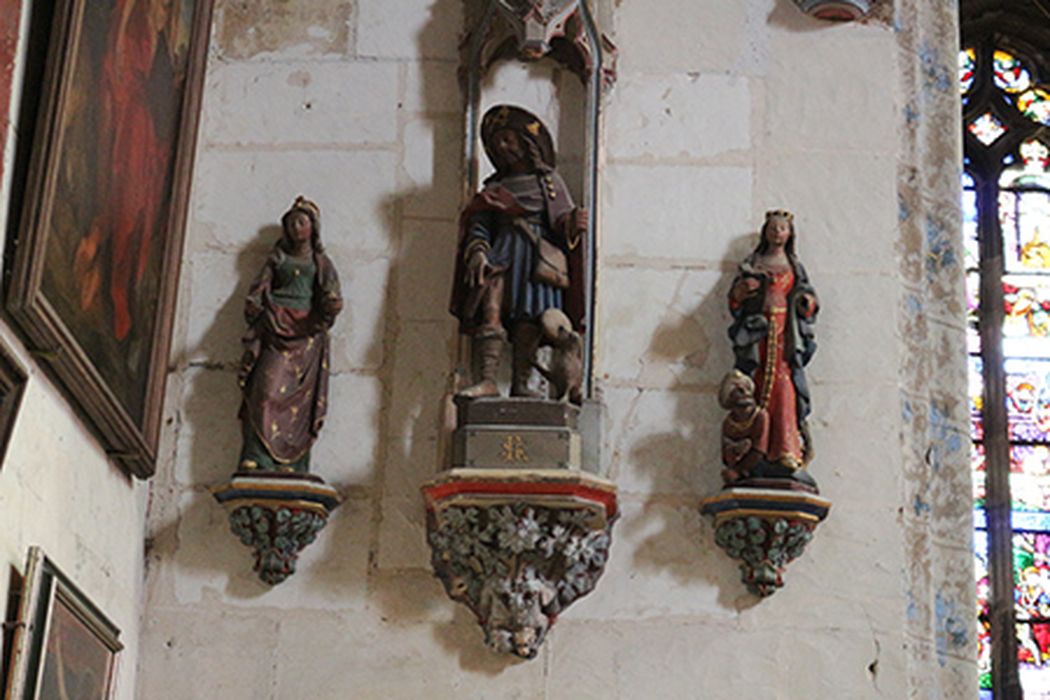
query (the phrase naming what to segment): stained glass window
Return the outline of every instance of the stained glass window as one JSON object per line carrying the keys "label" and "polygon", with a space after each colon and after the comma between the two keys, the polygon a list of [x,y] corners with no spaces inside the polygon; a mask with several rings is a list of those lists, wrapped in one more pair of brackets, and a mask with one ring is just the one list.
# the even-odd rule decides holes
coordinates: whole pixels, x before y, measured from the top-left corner
{"label": "stained glass window", "polygon": [[1016,93],[1024,91],[1032,84],[1029,73],[1015,56],[1005,51],[997,50],[993,53],[994,73],[994,78],[996,86],[1008,93]]}
{"label": "stained glass window", "polygon": [[969,92],[974,80],[975,54],[971,48],[960,52],[959,57],[959,81],[961,94],[965,95]]}
{"label": "stained glass window", "polygon": [[1025,92],[1017,98],[1017,104],[1022,113],[1028,118],[1046,125],[1050,125],[1050,94],[1046,91],[1042,89],[1033,89]]}
{"label": "stained glass window", "polygon": [[[981,698],[992,698],[998,682],[1014,688],[1018,679],[1026,698],[1050,698],[1050,147],[1040,132],[1041,124],[1050,125],[1050,92],[1036,81],[1038,74],[1015,52],[980,46],[960,53],[960,93],[972,96],[964,102],[967,160],[962,182],[962,206],[966,277],[968,371],[971,424],[977,606],[977,648]],[[1002,510],[989,509],[989,504],[1009,505],[1009,521],[1000,521]],[[1009,669],[996,669],[997,658],[1016,660]],[[1002,527],[989,528],[993,515]],[[992,257],[982,266],[982,250]],[[978,95],[983,103],[970,103]],[[1017,109],[1017,116],[1003,110]]]}
{"label": "stained glass window", "polygon": [[1006,128],[999,119],[994,116],[991,112],[986,112],[969,124],[969,129],[985,146],[990,145],[1006,132]]}

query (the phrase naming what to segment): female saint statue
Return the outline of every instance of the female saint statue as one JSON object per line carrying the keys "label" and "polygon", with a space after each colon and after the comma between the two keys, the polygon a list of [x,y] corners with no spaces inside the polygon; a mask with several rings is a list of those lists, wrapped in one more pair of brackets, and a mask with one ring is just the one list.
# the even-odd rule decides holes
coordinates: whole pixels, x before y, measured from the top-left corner
{"label": "female saint statue", "polygon": [[300,195],[282,218],[283,233],[251,286],[244,306],[248,329],[243,339],[245,350],[238,379],[244,393],[240,411],[243,429],[243,444],[239,469],[309,473],[309,451],[319,433],[326,415],[329,371],[329,330],[343,305],[337,273],[321,244],[319,207]]}
{"label": "female saint statue", "polygon": [[[795,253],[795,232],[792,213],[781,210],[767,212],[758,246],[740,265],[729,294],[729,307],[734,320],[729,331],[735,355],[735,369],[752,380],[754,395],[752,412],[758,417],[763,410],[768,420],[767,434],[763,435],[764,458],[751,466],[749,475],[769,477],[786,476],[808,483],[813,482],[804,469],[812,458],[813,450],[806,421],[810,411],[810,395],[804,371],[815,351],[813,325],[819,308],[816,293]],[[734,417],[736,432],[744,429]],[[748,402],[741,391],[740,406]]]}

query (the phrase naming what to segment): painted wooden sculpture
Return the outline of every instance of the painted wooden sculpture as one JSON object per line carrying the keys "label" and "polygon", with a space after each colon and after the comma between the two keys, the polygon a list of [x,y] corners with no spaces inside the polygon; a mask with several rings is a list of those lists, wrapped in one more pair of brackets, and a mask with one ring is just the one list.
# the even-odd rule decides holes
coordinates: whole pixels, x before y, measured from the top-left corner
{"label": "painted wooden sculpture", "polygon": [[461,232],[451,309],[460,322],[462,331],[472,337],[477,358],[475,369],[476,383],[458,392],[463,397],[499,396],[496,380],[504,341],[511,340],[513,369],[510,396],[541,397],[533,387],[537,351],[543,338],[542,316],[562,312],[571,324],[570,332],[580,328],[584,311],[582,242],[588,227],[587,212],[575,206],[571,194],[556,169],[556,155],[550,134],[538,117],[518,106],[500,105],[489,109],[482,122],[481,136],[487,154],[496,170],[467,206],[461,216]]}
{"label": "painted wooden sculpture", "polygon": [[[466,42],[465,86],[467,95],[464,198],[450,311],[460,322],[460,355],[448,404],[454,407],[448,459],[435,477],[422,485],[433,568],[449,596],[472,610],[492,650],[534,659],[555,619],[596,586],[608,559],[612,526],[618,515],[616,485],[599,475],[601,406],[592,393],[590,372],[594,331],[594,210],[597,193],[600,98],[613,73],[603,62],[610,45],[599,36],[586,4],[578,0],[489,0]],[[578,125],[587,142],[581,206],[577,205],[558,171],[554,141],[545,124],[531,111],[518,105],[498,104],[481,114],[480,84],[486,69],[501,58],[530,61],[549,58],[578,75],[587,87],[586,123]],[[496,172],[478,185],[478,139]],[[508,341],[512,366],[509,387],[501,387],[499,367]]]}
{"label": "painted wooden sculpture", "polygon": [[294,573],[298,552],[314,539],[339,501],[338,493],[317,476],[310,474],[310,452],[326,417],[329,371],[329,331],[343,305],[338,276],[321,243],[319,207],[300,195],[282,218],[282,236],[275,244],[249,290],[244,311],[248,328],[243,339],[245,349],[238,377],[243,396],[239,416],[242,423],[242,449],[237,472],[230,483],[216,491],[216,498],[229,509],[231,530],[256,551],[255,569],[266,583],[277,584]]}
{"label": "painted wooden sculpture", "polygon": [[719,394],[720,405],[729,412],[722,425],[723,492],[703,501],[702,512],[716,516],[716,542],[734,558],[740,559],[745,583],[754,594],[768,596],[781,586],[784,566],[801,553],[817,523],[825,517],[831,503],[820,497],[816,482],[806,469],[815,452],[807,422],[811,403],[805,370],[815,352],[814,325],[820,307],[816,293],[797,255],[793,215],[785,210],[768,211],[756,249],[741,263],[729,291],[729,306],[733,321],[728,331],[735,357],[734,369],[724,378]]}

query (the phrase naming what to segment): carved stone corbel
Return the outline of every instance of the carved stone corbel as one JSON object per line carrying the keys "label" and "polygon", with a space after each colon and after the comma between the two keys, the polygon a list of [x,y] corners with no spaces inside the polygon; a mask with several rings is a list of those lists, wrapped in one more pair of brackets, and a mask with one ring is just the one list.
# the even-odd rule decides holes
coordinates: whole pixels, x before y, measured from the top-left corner
{"label": "carved stone corbel", "polygon": [[604,570],[611,541],[611,527],[617,516],[616,491],[613,483],[583,472],[560,469],[452,469],[442,473],[422,487],[427,506],[427,526],[434,570],[451,598],[470,607],[484,631],[486,644],[495,651],[530,659],[536,655],[556,617],[574,601],[592,591]]}
{"label": "carved stone corbel", "polygon": [[326,523],[330,514],[340,503],[339,493],[316,475],[287,473],[267,473],[237,472],[229,483],[213,491],[215,498],[227,509],[231,530],[242,542],[254,550],[254,569],[265,583],[272,585],[279,584],[295,572],[299,552],[314,540]]}
{"label": "carved stone corbel", "polygon": [[872,9],[872,0],[795,0],[795,2],[804,13],[819,19],[838,21],[854,21],[865,17]]}
{"label": "carved stone corbel", "polygon": [[702,501],[701,512],[714,518],[716,544],[732,558],[740,561],[741,577],[749,592],[760,597],[767,597],[783,586],[783,576],[786,565],[799,556],[811,539],[816,526],[826,517],[832,503],[809,490],[785,490],[782,484],[770,484],[771,488],[734,486]]}

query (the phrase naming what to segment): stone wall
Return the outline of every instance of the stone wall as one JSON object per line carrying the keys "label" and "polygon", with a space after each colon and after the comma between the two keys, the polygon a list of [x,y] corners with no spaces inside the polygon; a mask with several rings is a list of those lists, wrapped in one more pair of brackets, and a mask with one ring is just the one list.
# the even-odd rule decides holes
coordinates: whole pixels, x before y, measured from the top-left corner
{"label": "stone wall", "polygon": [[[143,544],[147,485],[131,481],[121,470],[109,462],[100,445],[75,414],[67,400],[40,369],[6,320],[0,320],[0,338],[30,375],[11,441],[0,471],[0,601],[7,601],[11,570],[23,573],[29,546],[38,545],[121,630],[120,640],[125,646],[117,670],[115,699],[134,699],[143,583]],[[33,137],[18,130],[17,115],[24,93],[22,88],[29,17],[34,3],[21,0],[0,0],[0,235],[7,230],[14,153],[21,140]]]}
{"label": "stone wall", "polygon": [[[880,22],[839,26],[808,20],[787,0],[618,0],[602,8],[620,52],[620,77],[606,104],[602,181],[597,384],[607,406],[605,467],[620,489],[623,514],[615,528],[611,561],[596,591],[561,616],[539,658],[525,664],[490,654],[468,610],[451,603],[430,573],[418,485],[439,468],[441,406],[458,339],[447,309],[460,200],[461,100],[456,81],[462,0],[325,0],[306,4],[219,0],[206,89],[169,398],[173,408],[172,451],[153,482],[145,623],[138,696],[146,698],[681,698],[965,697],[973,670],[970,577],[961,548],[908,513],[919,478],[916,448],[940,439],[932,430],[911,441],[908,391],[927,400],[931,378],[914,392],[906,300],[961,290],[961,278],[946,269],[931,290],[909,276],[910,247],[898,204],[914,144],[906,138],[906,99],[955,55],[951,35],[929,31],[942,17],[901,13],[896,28]],[[754,246],[764,210],[782,207],[795,211],[800,253],[822,298],[817,354],[811,366],[817,457],[811,469],[835,507],[780,592],[761,603],[744,593],[735,564],[719,551],[696,503],[719,487],[717,382],[730,366],[725,297],[734,266]],[[313,466],[347,498],[288,582],[270,590],[254,577],[248,551],[228,531],[225,514],[208,492],[231,474],[239,452],[237,368],[244,291],[278,234],[279,215],[300,192],[321,204],[324,242],[342,277],[347,310],[335,325],[330,419],[314,452]],[[511,97],[560,123],[551,97],[575,93],[563,72],[505,67],[486,88],[486,101]],[[939,490],[942,514],[968,508],[967,465],[952,456],[942,462],[958,491]],[[926,139],[957,138],[957,117],[944,100],[928,102]],[[949,197],[958,160],[916,162],[918,172],[942,171],[937,197]],[[963,397],[965,378],[951,374],[939,395]],[[958,326],[945,321],[943,337],[962,346]],[[942,552],[955,565],[925,566]],[[960,244],[943,218],[947,247]],[[560,132],[559,141],[571,152],[574,137]]]}

